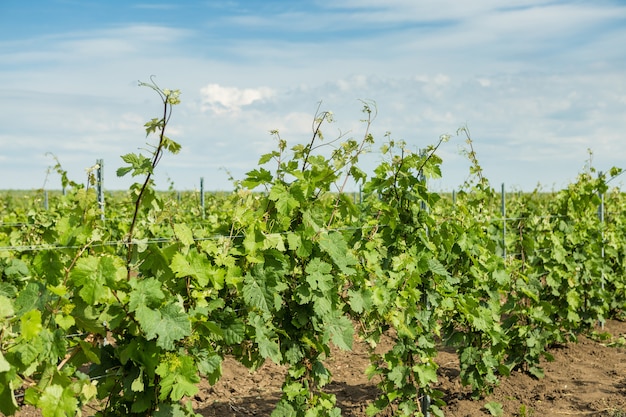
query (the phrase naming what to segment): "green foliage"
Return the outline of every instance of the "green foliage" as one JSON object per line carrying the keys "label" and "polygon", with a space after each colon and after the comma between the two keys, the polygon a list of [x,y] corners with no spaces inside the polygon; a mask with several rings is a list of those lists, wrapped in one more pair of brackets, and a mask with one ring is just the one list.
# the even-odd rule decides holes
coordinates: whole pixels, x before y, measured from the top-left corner
{"label": "green foliage", "polygon": [[[330,342],[342,349],[351,349],[354,332],[347,305],[341,294],[356,271],[357,258],[348,245],[355,231],[334,229],[335,224],[344,225],[357,213],[351,201],[342,196],[341,178],[353,174],[349,171],[370,139],[367,134],[359,146],[352,139],[333,150],[329,159],[314,152],[324,148],[321,124],[331,121],[329,113],[321,113],[315,120],[313,136],[309,144],[292,146],[292,156],[286,155],[287,143],[274,131],[280,142],[278,150],[261,157],[260,164],[277,163],[274,172],[264,168],[251,171],[240,184],[240,194],[246,197],[247,211],[254,211],[254,216],[240,215],[232,225],[245,236],[236,240],[233,249],[242,268],[241,294],[247,311],[246,322],[251,330],[255,352],[262,357],[288,366],[288,375],[283,387],[283,395],[273,415],[316,416],[339,415],[334,396],[321,390],[332,378],[322,361],[330,355]],[[253,194],[253,187],[263,187],[267,192],[261,196]],[[339,190],[338,195],[330,191],[334,183]]]}
{"label": "green foliage", "polygon": [[[358,166],[360,156],[374,143],[370,131],[376,108],[364,102],[364,132],[360,141],[342,136],[328,142],[323,132],[333,120],[332,112],[317,113],[309,142],[291,145],[273,130],[278,148],[264,155],[229,195],[207,195],[203,212],[194,193],[185,200],[155,190],[152,178],[164,153],[177,154],[181,147],[164,133],[181,92],[159,88],[153,81],[142,84],[159,94],[164,114],[145,123],[146,135],[156,140],[143,152],[124,155],[119,174],[141,179],[124,194],[108,199],[107,208],[114,215],[102,220],[89,169],[86,186],[70,180],[58,161],[52,170],[61,176],[65,194],[51,196],[52,210],[41,210],[41,191],[32,198],[10,194],[0,200],[0,413],[15,414],[22,402],[39,408],[44,416],[74,415],[87,403],[100,404],[99,416],[194,416],[189,398],[196,394],[201,377],[213,384],[221,378],[224,355],[230,355],[253,371],[269,360],[285,366],[288,371],[273,416],[341,416],[335,396],[324,389],[333,377],[325,365],[333,346],[350,351],[356,328],[372,350],[368,376],[379,382],[381,396],[367,407],[368,416],[389,411],[399,416],[442,415],[443,394],[433,388],[437,381],[436,354],[443,344],[458,351],[462,381],[479,399],[515,368],[539,378],[544,374],[539,364],[551,345],[568,342],[610,317],[623,317],[626,310],[626,211],[624,195],[607,185],[621,170],[600,174],[590,167],[565,189],[548,195],[538,192],[507,196],[507,219],[501,219],[500,198],[483,175],[467,126],[458,130],[466,140],[470,172],[453,205],[446,196],[428,190],[427,179],[442,176],[437,149],[451,137],[444,134],[435,144],[415,153],[388,135],[380,163],[369,178]],[[358,204],[344,190],[350,180],[363,190]],[[486,403],[487,413],[502,415],[502,404]],[[597,215],[601,194],[608,209],[602,222]],[[377,349],[383,337],[393,342],[387,351]],[[624,344],[605,335],[596,335],[614,346]]]}
{"label": "green foliage", "polygon": [[485,409],[493,416],[502,416],[504,412],[502,406],[502,404],[494,401],[485,404]]}

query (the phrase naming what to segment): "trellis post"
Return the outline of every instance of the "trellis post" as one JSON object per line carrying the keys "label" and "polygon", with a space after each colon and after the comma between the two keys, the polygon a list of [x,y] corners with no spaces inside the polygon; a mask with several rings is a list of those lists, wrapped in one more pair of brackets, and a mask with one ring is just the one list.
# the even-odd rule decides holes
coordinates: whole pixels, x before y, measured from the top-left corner
{"label": "trellis post", "polygon": [[103,166],[103,159],[99,159],[95,161],[97,166],[96,175],[97,199],[99,207],[101,211],[101,220],[104,221],[105,219],[105,202],[103,182],[104,171]]}

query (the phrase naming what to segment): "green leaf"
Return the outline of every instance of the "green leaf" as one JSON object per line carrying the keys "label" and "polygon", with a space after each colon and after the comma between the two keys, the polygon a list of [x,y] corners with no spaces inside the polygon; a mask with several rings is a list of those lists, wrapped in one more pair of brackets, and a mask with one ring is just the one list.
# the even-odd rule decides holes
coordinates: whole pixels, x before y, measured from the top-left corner
{"label": "green leaf", "polygon": [[277,151],[273,151],[271,152],[263,155],[259,158],[258,165],[263,165],[265,164],[274,158],[278,158],[282,155]]}
{"label": "green leaf", "polygon": [[37,407],[41,409],[43,417],[63,417],[73,415],[75,415],[78,408],[78,402],[73,392],[70,387],[64,388],[59,385],[48,385],[37,402]]}
{"label": "green leaf", "polygon": [[8,297],[11,298],[15,298],[17,294],[17,290],[15,286],[7,282],[0,282],[0,296]]}
{"label": "green leaf", "polygon": [[148,340],[156,338],[159,330],[164,330],[159,328],[162,316],[159,310],[155,310],[144,306],[139,306],[135,312],[135,315],[137,320],[144,331]]}
{"label": "green leaf", "polygon": [[10,280],[17,280],[21,279],[26,278],[30,275],[30,272],[27,264],[23,261],[19,259],[11,259],[8,264],[4,269],[4,275]]}
{"label": "green leaf", "polygon": [[161,288],[161,282],[154,277],[139,280],[135,279],[131,280],[130,283],[132,290],[129,296],[129,311],[132,312],[136,311],[141,308],[155,308],[159,306],[166,297]]}
{"label": "green leaf", "polygon": [[429,258],[428,261],[429,270],[433,273],[441,276],[446,277],[450,275],[448,271],[445,267],[441,262],[434,258]]}
{"label": "green leaf", "polygon": [[56,314],[54,319],[56,324],[62,329],[67,330],[74,325],[75,325],[75,318],[70,315]]}
{"label": "green leaf", "polygon": [[23,315],[20,319],[21,325],[21,333],[25,340],[32,340],[36,338],[43,329],[42,322],[42,316],[40,310],[31,310]]}
{"label": "green leaf", "polygon": [[275,408],[272,412],[270,417],[296,417],[299,415],[296,411],[292,405],[283,400],[282,400],[277,403]]}
{"label": "green leaf", "polygon": [[437,382],[437,370],[436,366],[431,363],[427,362],[427,363],[415,365],[412,369],[417,375],[419,380],[419,385],[423,387],[428,386],[432,383]]}
{"label": "green leaf", "polygon": [[306,258],[310,256],[312,251],[312,244],[311,240],[303,239],[300,234],[291,232],[287,233],[287,240],[288,246],[291,251],[295,251],[296,255],[302,258]]}
{"label": "green leaf", "polygon": [[[176,403],[173,404],[166,403],[162,404],[159,404],[158,410],[154,412],[153,417],[187,417],[195,415],[189,411],[184,409],[180,404]],[[200,416],[197,413],[196,416]]]}
{"label": "green leaf", "polygon": [[199,372],[206,376],[209,383],[213,385],[218,381],[222,374],[222,357],[217,354],[207,355],[198,355],[198,368]]}
{"label": "green leaf", "polygon": [[130,387],[133,392],[143,392],[144,390],[144,384],[143,380],[144,376],[143,375],[143,371],[141,370],[139,374],[135,380],[131,383],[131,387]]}
{"label": "green leaf", "polygon": [[223,287],[226,271],[222,269],[219,269],[210,264],[206,256],[194,250],[190,250],[185,256],[179,252],[174,255],[170,267],[178,278],[192,277],[196,279],[199,287],[206,287],[210,282],[215,288],[220,289]]}
{"label": "green leaf", "polygon": [[399,365],[395,365],[392,369],[387,376],[390,381],[393,382],[396,387],[402,387],[405,385],[404,380],[407,374],[408,370],[407,366]]}
{"label": "green leaf", "polygon": [[306,267],[305,271],[307,272],[306,280],[313,290],[319,290],[325,293],[333,289],[333,276],[330,274],[332,270],[332,266],[318,258],[313,258]]}
{"label": "green leaf", "polygon": [[194,240],[193,233],[187,225],[183,223],[176,223],[173,227],[175,235],[186,247],[190,246],[194,244]]}
{"label": "green leaf", "polygon": [[545,377],[545,373],[543,369],[540,366],[533,365],[529,366],[528,371],[530,374],[534,376],[538,379],[542,379]]}
{"label": "green leaf", "polygon": [[277,250],[281,252],[285,252],[285,247],[283,238],[282,234],[276,233],[266,234],[263,243],[263,250],[272,248]]}
{"label": "green leaf", "polygon": [[326,330],[331,336],[333,343],[338,347],[344,350],[351,350],[352,348],[354,333],[354,328],[351,321],[347,317],[340,315],[340,313],[336,311],[336,315],[326,323]]}
{"label": "green leaf", "polygon": [[0,350],[0,373],[8,372],[11,368],[11,367],[10,363],[6,360],[2,352]]}
{"label": "green leaf", "polygon": [[240,322],[235,322],[227,325],[223,330],[224,340],[226,344],[231,345],[236,345],[242,342],[245,338],[245,325]]}
{"label": "green leaf", "polygon": [[281,184],[275,184],[270,191],[268,198],[273,201],[275,201],[276,208],[281,215],[289,216],[293,210],[299,206],[298,200],[293,197],[286,187]]}
{"label": "green leaf", "polygon": [[486,408],[488,412],[489,411],[492,416],[502,416],[504,412],[503,409],[502,404],[498,402],[493,401],[485,404],[485,410]]}
{"label": "green leaf", "polygon": [[370,294],[362,290],[356,291],[353,289],[348,289],[349,302],[350,306],[355,313],[360,314],[371,307]]}
{"label": "green leaf", "polygon": [[123,161],[130,165],[129,167],[123,167],[118,169],[117,172],[118,177],[125,176],[128,172],[132,172],[132,176],[144,175],[152,172],[152,161],[148,158],[143,155],[139,154],[130,153],[122,156]]}
{"label": "green leaf", "polygon": [[167,150],[173,154],[178,154],[181,148],[181,145],[177,142],[173,141],[173,140],[166,136],[163,136],[161,146],[162,144],[163,148]]}
{"label": "green leaf", "polygon": [[493,277],[499,285],[503,287],[508,283],[510,278],[508,273],[504,270],[500,269],[493,272]]}
{"label": "green leaf", "polygon": [[152,119],[144,124],[144,125],[146,129],[146,135],[156,132],[157,129],[161,130],[164,126],[165,122],[165,120],[158,118],[152,118]]}
{"label": "green leaf", "polygon": [[9,298],[3,295],[0,295],[0,318],[5,318],[11,316],[15,314],[13,306],[13,301]]}
{"label": "green leaf", "polygon": [[43,311],[46,300],[45,289],[42,284],[35,282],[30,282],[25,288],[20,291],[15,301],[15,305],[16,315],[20,315],[27,311],[34,309]]}
{"label": "green leaf", "polygon": [[246,174],[246,178],[241,182],[242,186],[249,189],[253,189],[259,185],[263,184],[267,184],[271,183],[273,178],[271,173],[267,170],[263,168],[259,168],[251,171]]}
{"label": "green leaf", "polygon": [[254,339],[258,346],[259,352],[263,358],[268,358],[279,365],[282,361],[282,357],[278,343],[277,343],[275,334],[264,320],[258,314],[251,313],[251,323],[254,327],[255,331],[255,335]]}
{"label": "green leaf", "polygon": [[286,384],[282,389],[283,394],[290,400],[292,400],[297,397],[306,395],[307,391],[301,382],[294,381]]}
{"label": "green leaf", "polygon": [[110,256],[88,256],[78,260],[70,275],[72,280],[80,289],[79,294],[84,301],[89,304],[95,304],[106,303],[113,299],[112,294],[109,287],[115,286],[115,282],[123,280],[126,275],[126,270],[121,260]]}
{"label": "green leaf", "polygon": [[100,364],[100,354],[99,347],[93,345],[83,340],[79,340],[78,342],[81,347],[82,352],[89,361],[96,364]]}
{"label": "green leaf", "polygon": [[282,287],[277,285],[274,273],[270,270],[263,268],[263,265],[255,265],[252,271],[244,277],[242,292],[244,300],[249,306],[256,308],[267,314],[280,308],[282,303],[282,299],[279,293]]}
{"label": "green leaf", "polygon": [[176,341],[183,339],[191,334],[191,324],[188,316],[179,304],[171,303],[166,305],[158,310],[153,310],[147,307],[139,307],[136,311],[136,317],[145,333],[147,340],[157,338],[157,346],[167,350],[174,350]]}
{"label": "green leaf", "polygon": [[195,364],[192,358],[188,356],[171,355],[168,360],[163,362],[157,367],[156,372],[161,378],[160,383],[161,389],[158,397],[162,400],[168,398],[173,401],[178,401],[185,396],[193,396],[198,392],[198,388],[196,384],[200,383],[200,378],[197,373]]}
{"label": "green leaf", "polygon": [[14,370],[7,372],[0,372],[0,413],[4,413],[6,415],[13,415],[18,409],[18,405],[15,396],[15,387],[13,386],[14,380],[16,375]]}
{"label": "green leaf", "polygon": [[335,264],[340,268],[341,272],[347,275],[352,275],[356,272],[353,268],[349,267],[357,264],[357,260],[350,252],[342,234],[338,232],[329,232],[321,235],[319,243],[321,249],[329,255]]}
{"label": "green leaf", "polygon": [[117,177],[122,177],[129,173],[131,170],[132,172],[132,167],[121,167],[117,169],[116,172]]}

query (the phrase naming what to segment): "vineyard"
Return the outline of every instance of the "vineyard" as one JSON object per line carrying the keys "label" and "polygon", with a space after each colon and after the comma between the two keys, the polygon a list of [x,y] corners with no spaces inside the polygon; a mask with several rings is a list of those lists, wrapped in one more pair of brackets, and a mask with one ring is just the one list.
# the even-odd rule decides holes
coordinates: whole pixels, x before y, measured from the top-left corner
{"label": "vineyard", "polygon": [[[359,157],[376,145],[370,131],[376,108],[365,102],[362,138],[327,140],[322,130],[333,121],[329,111],[315,114],[310,143],[291,145],[275,130],[276,150],[264,156],[229,193],[203,195],[158,191],[152,177],[162,158],[175,157],[181,146],[165,134],[173,109],[179,102],[179,92],[141,83],[156,92],[163,104],[163,115],[146,122],[146,133],[154,143],[147,152],[122,155],[125,166],[116,173],[139,179],[127,192],[100,194],[94,166],[85,185],[70,179],[59,163],[53,169],[61,176],[64,192],[46,194],[46,210],[43,193],[8,192],[0,197],[0,414],[13,415],[24,403],[37,407],[45,417],[73,415],[88,407],[100,416],[195,416],[191,401],[201,383],[218,384],[227,359],[254,371],[270,362],[286,369],[272,417],[341,416],[335,393],[326,389],[333,378],[326,361],[337,351],[351,352],[355,338],[363,341],[370,361],[365,375],[377,384],[380,395],[368,404],[367,415],[443,416],[443,394],[437,389],[438,365],[435,359],[442,347],[454,352],[460,365],[460,380],[476,399],[484,396],[515,370],[537,379],[545,376],[542,361],[550,358],[550,347],[575,341],[609,319],[624,319],[626,308],[626,197],[610,182],[623,172],[615,167],[602,174],[589,165],[568,188],[555,192],[509,193],[494,190],[483,174],[467,127],[456,132],[466,140],[466,156],[471,166],[468,179],[452,196],[430,191],[427,180],[441,176],[441,160],[436,152],[451,137],[443,136],[420,152],[411,152],[404,143],[385,136],[381,163],[370,175],[359,168]],[[358,184],[360,193],[347,193],[347,184]],[[491,403],[491,414],[501,415],[500,404]]]}

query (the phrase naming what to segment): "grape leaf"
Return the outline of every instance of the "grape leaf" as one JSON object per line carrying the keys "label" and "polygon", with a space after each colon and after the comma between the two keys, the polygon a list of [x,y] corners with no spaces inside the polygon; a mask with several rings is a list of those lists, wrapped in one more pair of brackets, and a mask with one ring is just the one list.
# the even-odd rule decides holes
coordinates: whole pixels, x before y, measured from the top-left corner
{"label": "grape leaf", "polygon": [[190,228],[186,224],[182,223],[177,223],[173,225],[174,231],[177,238],[186,246],[190,246],[194,243],[194,239],[193,234]]}
{"label": "grape leaf", "polygon": [[4,413],[6,415],[13,415],[18,409],[18,405],[15,397],[15,393],[14,389],[13,384],[16,374],[15,370],[11,371],[6,371],[0,372],[0,413]]}
{"label": "grape leaf", "polygon": [[156,308],[165,299],[165,295],[161,288],[161,282],[154,278],[148,278],[140,280],[131,280],[130,283],[132,290],[129,296],[129,311],[133,312],[142,307]]}
{"label": "grape leaf", "polygon": [[0,318],[3,318],[11,316],[14,314],[13,303],[11,299],[5,296],[0,294]]}
{"label": "grape leaf", "polygon": [[54,385],[49,385],[44,391],[37,403],[37,407],[41,409],[43,417],[63,417],[76,414],[78,403],[73,392],[70,387],[64,389],[61,385]]}
{"label": "grape leaf", "polygon": [[194,414],[191,414],[187,411],[179,404],[176,403],[172,404],[166,404],[168,403],[159,405],[158,410],[154,412],[153,417],[188,417]]}
{"label": "grape leaf", "polygon": [[225,343],[229,345],[235,345],[242,342],[245,337],[245,325],[240,322],[236,322],[226,325],[223,329],[223,334]]}
{"label": "grape leaf", "polygon": [[145,333],[147,340],[157,338],[157,345],[167,350],[174,350],[175,346],[174,342],[178,341],[191,334],[191,325],[189,318],[180,305],[174,303],[170,303],[157,310],[154,310],[144,306],[139,307],[136,311],[136,317]]}
{"label": "grape leaf", "polygon": [[258,345],[260,354],[264,358],[268,358],[278,364],[281,362],[282,357],[278,343],[275,340],[275,334],[264,320],[258,315],[254,313],[250,313],[250,320],[255,329],[255,340]]}
{"label": "grape leaf", "polygon": [[286,187],[280,184],[274,184],[274,186],[272,187],[268,197],[270,200],[275,201],[276,208],[280,214],[287,216],[296,208],[299,206],[299,202],[293,197]]}
{"label": "grape leaf", "polygon": [[184,255],[180,253],[176,253],[173,258],[170,267],[177,277],[181,278],[188,277],[192,277],[196,279],[200,287],[205,287],[211,282],[216,288],[221,289],[224,283],[225,271],[215,268],[210,264],[205,255],[201,254],[194,250]]}
{"label": "grape leaf", "polygon": [[322,250],[328,254],[336,265],[340,268],[341,272],[347,275],[353,275],[356,271],[350,266],[358,264],[356,258],[349,252],[347,244],[341,233],[337,232],[330,232],[332,233],[322,234],[319,243]]}
{"label": "grape leaf", "polygon": [[6,360],[2,352],[0,350],[0,373],[8,372],[11,368],[11,367],[10,363]]}
{"label": "grape leaf", "polygon": [[493,401],[486,403],[484,407],[487,409],[492,416],[502,416],[504,411],[503,412],[503,407],[501,403]]}
{"label": "grape leaf", "polygon": [[40,310],[31,310],[23,315],[20,319],[21,325],[21,333],[25,340],[32,340],[37,337],[43,328],[42,323],[42,316]]}
{"label": "grape leaf", "polygon": [[276,280],[274,274],[267,269],[263,269],[263,265],[255,265],[251,273],[246,274],[242,291],[245,302],[252,307],[258,308],[265,313],[269,314],[279,308],[282,302],[282,299],[279,293],[282,287],[276,284]]}
{"label": "grape leaf", "polygon": [[318,258],[313,258],[306,267],[305,272],[307,273],[306,280],[313,290],[319,290],[325,293],[331,290],[333,286],[333,276],[330,274],[332,270],[332,266]]}
{"label": "grape leaf", "polygon": [[347,317],[343,316],[337,311],[331,320],[327,320],[326,325],[326,331],[331,337],[334,344],[338,347],[344,350],[351,350],[352,348],[354,332],[354,328],[351,321]]}
{"label": "grape leaf", "polygon": [[194,396],[198,391],[196,384],[200,382],[200,378],[197,373],[196,367],[191,356],[175,356],[157,366],[156,372],[161,378],[160,382],[161,390],[159,394],[159,399],[164,400],[169,397],[173,401],[178,401],[184,396]]}
{"label": "grape leaf", "polygon": [[109,287],[114,286],[116,281],[123,279],[126,271],[122,264],[120,259],[107,256],[89,256],[79,259],[71,273],[71,279],[80,289],[79,294],[83,300],[89,304],[96,304],[105,303],[113,298]]}
{"label": "grape leaf", "polygon": [[197,365],[199,372],[206,376],[210,384],[213,385],[218,381],[221,376],[222,372],[222,357],[217,354],[211,354],[207,355],[201,354],[203,355],[195,355],[199,360]]}

